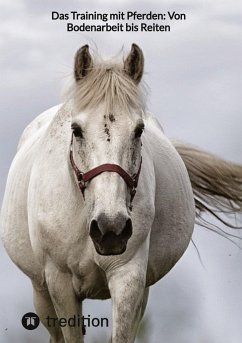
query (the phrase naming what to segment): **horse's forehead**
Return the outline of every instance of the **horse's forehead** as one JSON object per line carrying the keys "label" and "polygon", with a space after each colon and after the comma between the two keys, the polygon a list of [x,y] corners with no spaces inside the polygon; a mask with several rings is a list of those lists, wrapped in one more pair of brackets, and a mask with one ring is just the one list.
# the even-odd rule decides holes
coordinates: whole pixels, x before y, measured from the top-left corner
{"label": "horse's forehead", "polygon": [[102,108],[97,108],[99,109],[89,111],[85,111],[77,113],[73,115],[73,121],[76,121],[84,124],[87,126],[92,127],[96,127],[100,125],[105,125],[113,127],[115,130],[115,127],[125,126],[128,128],[131,124],[136,122],[139,117],[134,113],[135,114],[126,113],[126,112],[119,109],[111,110],[104,109]]}

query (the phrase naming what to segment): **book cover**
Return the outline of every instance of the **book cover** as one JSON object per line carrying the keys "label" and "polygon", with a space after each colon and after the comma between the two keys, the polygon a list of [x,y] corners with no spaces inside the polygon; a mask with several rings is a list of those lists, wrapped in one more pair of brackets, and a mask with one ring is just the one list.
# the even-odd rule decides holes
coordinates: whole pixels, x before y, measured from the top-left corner
{"label": "book cover", "polygon": [[[142,50],[144,57],[144,70],[141,83],[147,111],[154,114],[169,139],[175,139],[202,149],[234,163],[242,164],[241,64],[242,50],[242,4],[235,0],[229,2],[215,0],[153,1],[99,0],[42,1],[16,0],[0,2],[1,62],[1,77],[0,152],[1,160],[0,197],[2,202],[9,169],[16,152],[19,140],[25,127],[41,113],[66,100],[66,91],[74,75],[74,57],[78,49],[88,44],[91,57],[101,56],[104,60],[111,57],[115,60],[125,61],[134,43]],[[213,221],[219,228],[212,226],[210,230],[196,225],[188,249],[171,271],[151,288],[147,307],[136,342],[200,343],[240,343],[242,338],[241,314],[242,308],[241,288],[242,282],[241,230],[230,230],[220,223]],[[48,332],[38,320],[33,302],[32,286],[30,280],[11,260],[1,243],[0,328],[0,341],[4,343],[47,342],[49,338]],[[108,342],[112,327],[111,301],[85,300],[83,310],[85,321],[85,343]],[[235,219],[228,217],[235,226],[241,226],[241,212]],[[78,325],[78,318],[72,318],[73,325]],[[81,331],[83,325],[79,323]]]}

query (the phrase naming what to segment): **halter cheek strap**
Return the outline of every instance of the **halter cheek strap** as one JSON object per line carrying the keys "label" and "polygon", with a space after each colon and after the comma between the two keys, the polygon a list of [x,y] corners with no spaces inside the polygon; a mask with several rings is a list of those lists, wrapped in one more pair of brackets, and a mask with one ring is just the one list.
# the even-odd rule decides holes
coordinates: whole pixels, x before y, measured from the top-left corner
{"label": "halter cheek strap", "polygon": [[104,172],[115,172],[119,174],[123,179],[129,188],[131,197],[130,201],[132,204],[132,201],[136,193],[136,189],[138,184],[139,177],[141,169],[142,162],[142,158],[141,157],[139,168],[137,173],[131,176],[126,172],[123,168],[116,164],[103,164],[92,169],[84,173],[80,171],[74,161],[73,154],[73,136],[72,136],[70,148],[70,161],[78,182],[81,191],[84,198],[84,192],[87,186],[87,182],[89,182],[95,177]]}

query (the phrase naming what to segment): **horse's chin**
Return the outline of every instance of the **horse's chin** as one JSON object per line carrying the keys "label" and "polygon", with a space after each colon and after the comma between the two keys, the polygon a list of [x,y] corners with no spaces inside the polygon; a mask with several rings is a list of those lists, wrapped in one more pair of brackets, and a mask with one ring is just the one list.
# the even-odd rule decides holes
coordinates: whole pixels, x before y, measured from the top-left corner
{"label": "horse's chin", "polygon": [[123,243],[124,244],[116,245],[111,247],[109,246],[101,245],[93,241],[96,252],[100,255],[105,256],[115,255],[119,255],[123,254],[126,250],[127,244],[127,242]]}

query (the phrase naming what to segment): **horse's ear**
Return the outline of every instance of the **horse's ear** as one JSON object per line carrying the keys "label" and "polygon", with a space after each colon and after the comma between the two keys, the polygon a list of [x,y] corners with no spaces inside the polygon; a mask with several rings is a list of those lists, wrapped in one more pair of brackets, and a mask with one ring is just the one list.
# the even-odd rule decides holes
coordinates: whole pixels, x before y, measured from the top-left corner
{"label": "horse's ear", "polygon": [[87,75],[91,68],[92,68],[93,64],[92,58],[89,52],[89,46],[87,45],[85,45],[79,49],[76,53],[75,57],[74,72],[75,80],[78,81],[80,80]]}
{"label": "horse's ear", "polygon": [[131,78],[137,85],[141,80],[143,74],[144,66],[144,58],[143,53],[139,46],[133,43],[132,46],[131,51],[124,62],[124,70]]}

